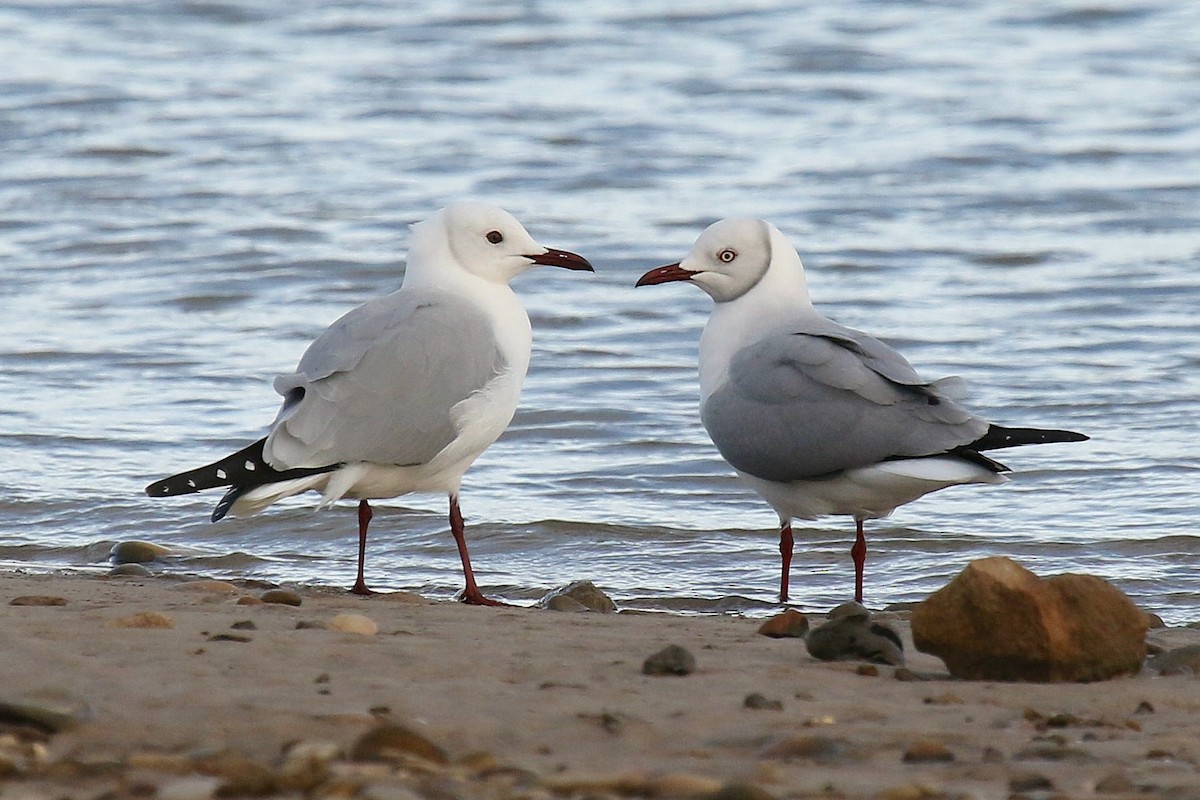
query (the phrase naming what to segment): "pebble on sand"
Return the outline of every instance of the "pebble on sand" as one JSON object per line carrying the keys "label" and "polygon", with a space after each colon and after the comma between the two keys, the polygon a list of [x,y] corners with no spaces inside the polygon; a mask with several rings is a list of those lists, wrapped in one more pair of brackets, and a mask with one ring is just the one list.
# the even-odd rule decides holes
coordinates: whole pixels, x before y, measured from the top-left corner
{"label": "pebble on sand", "polygon": [[259,598],[266,604],[277,604],[293,606],[300,606],[302,603],[302,598],[300,594],[292,590],[284,589],[271,589],[262,593]]}
{"label": "pebble on sand", "polygon": [[88,702],[64,691],[44,690],[12,699],[0,699],[0,725],[30,726],[49,734],[54,734],[74,728],[81,722],[94,717],[95,711]]}
{"label": "pebble on sand", "polygon": [[158,612],[141,612],[115,619],[110,624],[114,627],[136,629],[134,628],[149,629],[172,629],[175,625],[174,620],[168,615]]}
{"label": "pebble on sand", "polygon": [[131,540],[115,543],[110,550],[109,557],[114,564],[141,563],[150,563],[172,552],[169,548],[146,541]]}
{"label": "pebble on sand", "polygon": [[134,563],[125,563],[123,564],[118,564],[108,571],[107,575],[114,577],[151,577],[154,573],[142,564]]}
{"label": "pebble on sand", "polygon": [[591,611],[602,613],[611,613],[616,611],[616,606],[609,596],[588,580],[574,582],[566,586],[551,591],[538,601],[537,606],[551,610],[575,612]]}
{"label": "pebble on sand", "polygon": [[15,606],[63,606],[67,604],[67,600],[61,597],[44,595],[24,595],[13,598],[8,605]]}
{"label": "pebble on sand", "polygon": [[433,764],[444,765],[449,763],[449,758],[443,749],[423,735],[406,726],[391,722],[385,722],[364,733],[354,744],[350,753],[350,758],[355,761],[400,761],[414,757]]}
{"label": "pebble on sand", "polygon": [[936,739],[921,739],[912,743],[904,752],[902,759],[905,763],[925,763],[948,762],[954,761],[955,757],[946,745]]}
{"label": "pebble on sand", "polygon": [[372,636],[378,633],[378,624],[368,617],[364,615],[352,613],[342,613],[333,617],[327,624],[328,629],[342,632],[368,636]]}
{"label": "pebble on sand", "polygon": [[777,699],[771,699],[760,693],[755,692],[748,695],[744,698],[743,705],[746,709],[765,710],[772,710],[781,711],[783,708],[783,702]]}
{"label": "pebble on sand", "polygon": [[794,609],[788,609],[770,618],[761,624],[757,631],[761,635],[773,638],[804,638],[810,627],[809,621],[806,615]]}
{"label": "pebble on sand", "polygon": [[895,631],[881,622],[874,622],[866,608],[855,602],[849,602],[838,606],[830,612],[828,621],[809,632],[805,640],[806,648],[814,658],[829,661],[836,660],[863,661],[900,666],[904,664],[903,642]]}
{"label": "pebble on sand", "polygon": [[1200,644],[1193,644],[1173,649],[1159,654],[1148,660],[1146,664],[1147,668],[1162,675],[1192,674],[1200,677]]}
{"label": "pebble on sand", "polygon": [[668,675],[683,676],[692,673],[696,667],[695,657],[683,647],[676,645],[670,645],[650,656],[643,662],[642,673],[648,675]]}

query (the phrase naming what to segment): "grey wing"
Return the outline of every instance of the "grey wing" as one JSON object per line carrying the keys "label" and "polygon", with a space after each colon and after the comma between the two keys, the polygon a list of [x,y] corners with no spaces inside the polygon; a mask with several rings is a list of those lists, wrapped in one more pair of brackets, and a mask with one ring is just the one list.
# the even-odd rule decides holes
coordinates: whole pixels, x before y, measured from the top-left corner
{"label": "grey wing", "polygon": [[278,377],[274,387],[285,399],[267,440],[263,455],[277,469],[361,461],[409,466],[428,462],[458,435],[451,414],[455,405],[483,388],[507,367],[488,318],[475,307],[456,296],[441,292],[407,293],[401,291],[356,308],[338,321],[309,347],[294,374]]}
{"label": "grey wing", "polygon": [[727,378],[702,404],[703,423],[724,458],[738,470],[769,480],[786,481],[820,476],[897,457],[913,457],[942,453],[975,440],[985,432],[989,424],[937,392],[936,385],[922,382],[907,361],[882,343],[860,334],[865,343],[836,332],[779,334],[744,348],[733,357]]}

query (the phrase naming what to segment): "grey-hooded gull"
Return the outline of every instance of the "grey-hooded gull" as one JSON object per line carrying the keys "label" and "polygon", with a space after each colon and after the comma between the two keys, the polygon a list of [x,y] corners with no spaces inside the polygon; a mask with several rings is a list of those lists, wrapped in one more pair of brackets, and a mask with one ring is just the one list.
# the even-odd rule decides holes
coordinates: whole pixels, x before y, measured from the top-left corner
{"label": "grey-hooded gull", "polygon": [[959,484],[1005,482],[1008,468],[983,454],[989,450],[1038,443],[1082,441],[1089,437],[1070,431],[1004,427],[992,424],[957,404],[948,394],[956,379],[926,382],[897,351],[864,333],[830,321],[812,306],[800,257],[776,227],[757,219],[739,218],[722,220],[705,229],[683,261],[653,269],[639,279],[638,286],[688,280],[712,296],[715,306],[701,336],[699,370],[702,422],[722,456],[779,515],[782,570],[779,599],[786,602],[793,545],[792,519],[845,514],[856,519],[856,541],[851,551],[855,566],[855,598],[861,603],[866,548],[863,520],[885,517],[898,507],[933,491]]}
{"label": "grey-hooded gull", "polygon": [[480,592],[472,572],[458,498],[461,480],[471,463],[503,433],[513,417],[531,353],[531,322],[508,281],[537,264],[591,272],[592,266],[580,255],[539,245],[516,219],[498,207],[473,202],[451,205],[413,228],[402,288],[358,307],[336,321],[308,347],[294,373],[277,377],[274,386],[284,400],[268,435],[227,458],[150,484],[145,492],[155,498],[229,486],[212,515],[214,522],[228,514],[252,514],[285,497],[314,489],[323,493],[318,507],[328,507],[344,497],[358,499],[359,550],[354,594],[370,594],[363,575],[371,501],[412,492],[445,492],[449,497],[449,523],[461,559],[466,585],[462,600],[472,604],[496,605]]}

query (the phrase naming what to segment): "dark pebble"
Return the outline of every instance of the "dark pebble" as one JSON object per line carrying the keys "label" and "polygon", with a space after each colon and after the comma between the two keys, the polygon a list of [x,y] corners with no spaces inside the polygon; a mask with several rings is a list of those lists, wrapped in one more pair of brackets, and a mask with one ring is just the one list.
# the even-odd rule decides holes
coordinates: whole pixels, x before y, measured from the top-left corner
{"label": "dark pebble", "polygon": [[744,708],[760,710],[782,710],[783,706],[782,701],[775,699],[770,699],[758,692],[747,695],[744,699],[743,704]]}
{"label": "dark pebble", "polygon": [[648,657],[643,664],[642,673],[648,675],[675,675],[680,676],[687,675],[695,670],[696,664],[694,656],[684,648],[677,645],[671,645]]}

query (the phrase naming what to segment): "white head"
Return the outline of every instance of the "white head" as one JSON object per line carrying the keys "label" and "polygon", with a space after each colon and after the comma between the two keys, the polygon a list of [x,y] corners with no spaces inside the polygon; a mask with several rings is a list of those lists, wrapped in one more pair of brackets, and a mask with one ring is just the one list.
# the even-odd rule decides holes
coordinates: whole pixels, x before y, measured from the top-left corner
{"label": "white head", "polygon": [[779,284],[771,287],[785,291],[791,300],[807,299],[807,288],[799,256],[776,227],[762,220],[750,218],[728,218],[710,225],[697,239],[688,255],[680,262],[651,270],[639,279],[636,286],[651,285],[675,281],[688,281],[697,285],[719,303],[736,300],[761,283]]}
{"label": "white head", "polygon": [[477,202],[459,202],[442,209],[427,220],[414,224],[405,282],[416,280],[437,280],[447,263],[454,264],[469,273],[489,281],[507,284],[513,278],[533,266],[538,264],[592,272],[592,267],[583,257],[570,252],[548,248],[538,244],[513,216],[499,207]]}

